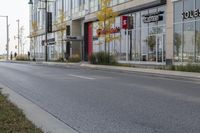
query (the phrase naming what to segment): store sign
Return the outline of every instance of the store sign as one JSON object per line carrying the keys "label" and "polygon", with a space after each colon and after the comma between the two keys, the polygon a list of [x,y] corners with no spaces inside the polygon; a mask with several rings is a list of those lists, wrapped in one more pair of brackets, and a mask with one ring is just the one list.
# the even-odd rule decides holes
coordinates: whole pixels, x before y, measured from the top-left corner
{"label": "store sign", "polygon": [[182,18],[184,19],[195,18],[200,17],[200,9],[194,9],[196,10],[186,11],[182,13]]}
{"label": "store sign", "polygon": [[143,22],[145,23],[149,23],[161,21],[163,20],[163,15],[161,14],[164,14],[164,11],[159,11],[155,12],[143,15],[144,19],[143,17]]}
{"label": "store sign", "polygon": [[121,16],[121,23],[122,27],[121,25],[122,29],[128,29],[128,16]]}
{"label": "store sign", "polygon": [[116,27],[112,28],[108,30],[97,29],[96,34],[97,32],[97,36],[108,34],[110,34],[119,33],[120,31],[120,27]]}
{"label": "store sign", "polygon": [[50,33],[52,33],[52,12],[48,12],[47,15],[47,19],[48,17],[47,22],[47,26],[46,29],[47,27],[47,32]]}
{"label": "store sign", "polygon": [[65,42],[66,41],[82,41],[84,39],[80,36],[66,36]]}
{"label": "store sign", "polygon": [[[54,45],[55,43],[55,38],[52,38],[47,40],[47,45]],[[41,42],[43,47],[45,44],[45,40],[41,40],[43,41]]]}
{"label": "store sign", "polygon": [[133,29],[133,17],[131,16],[121,16],[121,25],[122,29]]}

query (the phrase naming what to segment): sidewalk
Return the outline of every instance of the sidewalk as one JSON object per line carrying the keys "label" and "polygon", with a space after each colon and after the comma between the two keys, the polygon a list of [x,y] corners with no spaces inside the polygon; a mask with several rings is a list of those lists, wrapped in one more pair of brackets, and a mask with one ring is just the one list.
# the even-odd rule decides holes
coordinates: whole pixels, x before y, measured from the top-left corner
{"label": "sidewalk", "polygon": [[74,63],[70,63],[52,62],[36,62],[18,61],[12,61],[12,63],[16,63],[31,64],[35,65],[34,64],[50,66],[55,66],[69,68],[88,68],[92,69],[108,71],[113,72],[124,72],[141,73],[156,76],[166,77],[171,78],[185,78],[195,80],[200,80],[200,73],[188,72],[174,71],[166,70],[154,69],[144,68],[126,67],[118,66],[100,65],[96,65],[90,64],[87,62]]}

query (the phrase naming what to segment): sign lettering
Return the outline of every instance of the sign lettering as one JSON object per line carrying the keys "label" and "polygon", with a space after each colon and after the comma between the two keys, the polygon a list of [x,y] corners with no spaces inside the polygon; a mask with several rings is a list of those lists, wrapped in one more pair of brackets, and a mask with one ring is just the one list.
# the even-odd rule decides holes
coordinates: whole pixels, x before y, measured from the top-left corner
{"label": "sign lettering", "polygon": [[195,18],[200,17],[200,9],[194,9],[196,10],[186,11],[182,13],[182,18],[184,19]]}
{"label": "sign lettering", "polygon": [[96,34],[97,32],[97,36],[105,35],[106,34],[110,34],[119,33],[120,31],[120,27],[114,27],[116,28],[112,28],[108,30],[97,29]]}
{"label": "sign lettering", "polygon": [[160,14],[164,14],[164,11],[160,11],[156,12],[143,15],[144,19],[143,17],[143,22],[146,23],[156,22],[161,21],[163,20],[163,16]]}

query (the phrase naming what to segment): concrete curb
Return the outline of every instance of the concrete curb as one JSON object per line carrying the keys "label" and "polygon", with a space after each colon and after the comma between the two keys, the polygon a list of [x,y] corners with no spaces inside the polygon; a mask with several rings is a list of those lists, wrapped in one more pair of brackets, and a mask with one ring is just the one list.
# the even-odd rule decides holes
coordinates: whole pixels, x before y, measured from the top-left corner
{"label": "concrete curb", "polygon": [[184,72],[177,71],[163,70],[154,69],[140,68],[124,67],[113,66],[97,65],[85,64],[81,64],[81,66],[86,68],[90,67],[89,68],[105,70],[112,71],[129,72],[137,73],[141,73],[151,75],[156,75],[164,77],[174,78],[176,77],[181,78],[185,78],[195,80],[193,79],[198,80],[200,80],[200,73]]}
{"label": "concrete curb", "polygon": [[18,107],[23,110],[23,111],[28,119],[32,121],[36,126],[41,128],[45,133],[79,133],[73,129],[47,112],[36,105],[19,94],[15,92],[7,87],[1,84],[0,83],[0,87],[3,88],[2,91],[3,94],[7,94],[9,95],[8,99]]}

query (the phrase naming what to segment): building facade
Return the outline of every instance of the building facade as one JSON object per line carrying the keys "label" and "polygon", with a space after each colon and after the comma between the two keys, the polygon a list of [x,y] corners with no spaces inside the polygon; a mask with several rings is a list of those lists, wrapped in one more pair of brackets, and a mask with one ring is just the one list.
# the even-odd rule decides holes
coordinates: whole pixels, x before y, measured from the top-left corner
{"label": "building facade", "polygon": [[[66,59],[71,56],[78,55],[83,60],[87,61],[90,55],[95,52],[105,51],[105,49],[109,49],[110,54],[114,55],[119,62],[126,63],[138,63],[163,64],[161,65],[183,62],[193,62],[200,63],[200,0],[111,0],[110,6],[119,14],[115,19],[115,23],[113,24],[111,36],[119,38],[110,42],[105,46],[103,37],[97,37],[98,27],[98,21],[96,15],[100,8],[100,0],[56,0],[52,2],[48,2],[47,10],[52,16],[52,32],[48,33],[47,38],[47,47],[45,45],[45,20],[44,3],[38,0],[34,0],[32,5],[30,5],[30,29],[31,47],[30,49],[32,58],[36,58],[38,60],[44,60],[46,55],[49,60],[57,60],[61,58]],[[131,28],[123,28],[124,18],[130,18]],[[45,52],[46,47],[48,52]]]}

